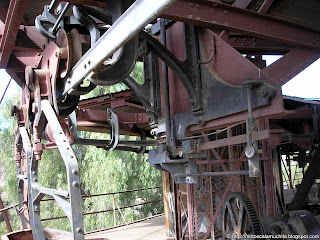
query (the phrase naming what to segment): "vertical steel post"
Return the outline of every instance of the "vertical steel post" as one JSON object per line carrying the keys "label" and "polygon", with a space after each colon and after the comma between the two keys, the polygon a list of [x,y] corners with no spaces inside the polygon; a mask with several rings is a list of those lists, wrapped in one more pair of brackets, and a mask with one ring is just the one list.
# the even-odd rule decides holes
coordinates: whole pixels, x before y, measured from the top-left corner
{"label": "vertical steel post", "polygon": [[116,221],[115,208],[115,201],[114,194],[112,194],[113,202],[113,214],[114,222],[114,226],[116,226]]}
{"label": "vertical steel post", "polygon": [[[171,145],[171,129],[170,110],[170,103],[169,92],[168,73],[168,68],[164,61],[162,61],[162,78],[163,86],[164,106],[165,117],[166,135],[166,145],[169,146]],[[160,23],[161,42],[164,47],[166,47],[166,31],[165,20],[161,18]]]}

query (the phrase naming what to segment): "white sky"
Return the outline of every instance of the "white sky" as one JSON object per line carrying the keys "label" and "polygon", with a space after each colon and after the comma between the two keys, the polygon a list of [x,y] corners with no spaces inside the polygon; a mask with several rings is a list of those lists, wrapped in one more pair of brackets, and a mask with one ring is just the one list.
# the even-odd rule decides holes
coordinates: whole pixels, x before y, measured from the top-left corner
{"label": "white sky", "polygon": [[[284,95],[294,96],[302,98],[320,99],[320,59],[319,59],[302,72],[283,86],[282,89]],[[9,75],[5,71],[4,69],[0,69],[0,100],[10,79]],[[16,95],[20,91],[20,87],[12,80],[11,83],[6,94],[4,101],[9,97]],[[267,66],[281,57],[278,56],[264,56],[264,58],[267,62]]]}
{"label": "white sky", "polygon": [[[320,101],[320,59],[316,61],[306,69],[299,74],[284,85],[282,87],[282,91],[284,95],[295,96],[295,97],[306,98],[319,99]],[[280,58],[280,56],[264,56],[264,59],[267,61],[267,65],[269,65],[273,62]]]}

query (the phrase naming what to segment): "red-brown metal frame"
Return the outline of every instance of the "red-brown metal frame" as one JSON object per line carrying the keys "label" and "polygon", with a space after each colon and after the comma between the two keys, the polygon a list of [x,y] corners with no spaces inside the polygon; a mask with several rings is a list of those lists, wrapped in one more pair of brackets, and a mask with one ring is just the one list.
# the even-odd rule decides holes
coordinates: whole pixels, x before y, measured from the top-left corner
{"label": "red-brown metal frame", "polygon": [[[289,111],[284,108],[280,87],[319,58],[320,54],[320,31],[315,29],[273,17],[266,14],[273,1],[265,0],[258,12],[245,9],[257,1],[251,0],[236,0],[232,6],[224,4],[217,0],[178,0],[160,16],[168,19],[185,22],[200,27],[208,28],[200,33],[201,49],[208,59],[212,52],[216,53],[212,61],[208,64],[210,69],[224,81],[232,85],[241,86],[246,78],[266,80],[277,87],[277,94],[271,105],[254,110],[255,117],[260,121],[259,130],[254,140],[260,141],[260,146],[262,150],[260,161],[264,168],[264,186],[260,187],[257,183],[258,179],[250,179],[246,176],[229,176],[224,179],[226,183],[221,192],[212,182],[213,177],[200,177],[201,185],[175,186],[176,239],[182,239],[188,233],[190,239],[206,238],[211,234],[212,238],[216,233],[216,222],[225,199],[230,191],[242,191],[248,194],[260,216],[274,216],[278,214],[276,210],[275,182],[272,162],[276,146],[281,143],[281,134],[289,131],[273,123],[272,119],[284,119],[310,115],[310,111],[304,108],[293,111]],[[47,45],[47,49],[52,47],[52,51],[47,51],[43,57],[42,48],[46,40],[37,33],[34,27],[20,27],[29,0],[12,0],[9,7],[0,44],[0,67],[6,68],[9,74],[14,77],[20,86],[25,85],[24,70],[25,66],[38,67],[42,58],[42,68],[47,70],[43,73],[47,79],[57,76],[50,76],[50,72],[56,74],[57,59],[47,66],[47,61],[58,56],[54,54],[58,47]],[[141,124],[147,126],[148,120],[143,107],[130,101],[136,97],[132,91],[126,91],[79,102],[77,110],[79,128],[103,131],[107,128],[106,120],[107,116],[106,107],[117,109],[128,106],[135,109],[135,113],[117,112],[120,122],[120,129],[128,134],[135,134],[132,126]],[[226,137],[219,139],[211,140],[207,137],[203,137],[207,143],[201,144],[199,149],[208,151],[208,158],[197,160],[200,173],[220,170],[225,171],[233,171],[241,169],[247,169],[247,160],[244,156],[244,147],[238,144],[246,144],[246,135],[241,127],[228,128]],[[247,118],[248,113],[244,112],[192,126],[188,129],[190,135],[209,132],[235,123],[239,123]],[[181,84],[175,77],[172,71],[169,71],[170,98],[171,104],[175,103],[172,110],[172,115],[188,110],[189,106],[185,104],[184,99],[187,95]],[[183,40],[178,38],[183,32],[181,23],[175,23],[168,30],[167,35],[168,47],[181,61],[185,57]],[[249,59],[242,57],[243,53],[262,55],[266,53],[276,53],[285,54],[282,58],[268,67],[258,66]],[[207,231],[203,236],[199,236],[197,215],[202,202],[206,202],[208,209],[208,218]],[[93,1],[73,0],[69,2],[106,8],[105,2]],[[41,93],[50,98],[52,93],[44,80]],[[292,143],[309,150],[311,143],[302,143],[296,140]],[[182,214],[188,219],[184,229],[182,225]],[[221,199],[218,205],[212,204],[215,198]],[[18,42],[21,37],[28,40]],[[22,172],[25,172],[25,167],[22,163]],[[0,6],[0,13],[5,14]],[[237,70],[231,71],[235,65]],[[178,92],[172,90],[178,88]],[[42,89],[50,90],[46,92]]]}

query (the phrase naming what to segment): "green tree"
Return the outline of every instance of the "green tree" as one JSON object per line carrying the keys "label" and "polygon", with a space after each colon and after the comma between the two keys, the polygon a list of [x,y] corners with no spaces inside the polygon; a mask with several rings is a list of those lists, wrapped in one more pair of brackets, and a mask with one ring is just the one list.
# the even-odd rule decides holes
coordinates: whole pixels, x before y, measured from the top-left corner
{"label": "green tree", "polygon": [[[146,160],[147,154],[140,155],[130,152],[112,151],[108,152],[103,149],[90,146],[72,146],[75,152],[79,163],[81,180],[81,187],[83,194],[94,194],[116,192],[124,191],[134,189],[152,187],[161,185],[161,173],[157,170],[151,167]],[[9,116],[9,102],[13,102],[17,103],[17,98],[13,101],[11,100],[4,103],[1,107],[1,121],[6,124],[0,124],[4,126],[0,131],[0,152],[1,156],[0,160],[1,168],[4,172],[5,180],[4,188],[0,191],[5,193],[5,204],[13,204],[17,202],[17,190],[15,163],[13,159],[14,151],[13,147],[15,136],[14,132],[15,124],[15,119]],[[42,158],[39,162],[39,183],[45,187],[56,189],[67,190],[65,166],[58,150],[44,150]],[[156,200],[162,198],[162,189],[155,189],[140,192],[121,194],[115,194],[114,197],[119,207],[133,205],[137,200],[150,201]],[[88,231],[112,226],[114,221],[112,212],[96,214],[87,215],[84,219],[85,230]],[[113,208],[113,202],[112,195],[89,198],[85,198],[83,202],[83,213],[101,211]],[[146,205],[142,208],[129,208],[123,210],[123,214],[127,222],[142,218],[152,214],[163,212],[163,205],[161,201],[160,204]],[[63,216],[64,214],[57,204],[53,201],[46,201],[41,203],[41,218],[43,219],[52,217]],[[102,88],[98,87],[83,98],[89,98],[112,92],[120,92],[128,88],[122,83],[116,85]],[[65,218],[56,220],[43,222],[44,227],[60,229],[66,230],[70,230],[68,220]],[[138,63],[131,75],[139,83],[143,83],[143,67],[142,63]],[[85,132],[79,134],[83,137],[105,139],[109,137],[107,134]],[[10,215],[16,231],[19,227],[19,222],[13,210]],[[125,223],[118,211],[116,215],[117,224]],[[4,223],[0,223],[0,235],[7,232]],[[136,139],[135,137],[129,137],[130,141]]]}
{"label": "green tree", "polygon": [[[5,205],[8,206],[14,204],[18,201],[17,194],[16,169],[16,165],[14,159],[14,144],[15,136],[14,132],[15,124],[15,119],[10,116],[10,104],[18,104],[18,97],[14,97],[3,102],[0,109],[0,127],[1,125],[0,132],[0,173],[3,177],[4,181],[4,185],[0,192]],[[13,229],[18,230],[19,228],[19,223],[18,218],[13,209],[8,212]],[[5,223],[1,221],[0,226],[0,236],[8,231],[7,230]]]}

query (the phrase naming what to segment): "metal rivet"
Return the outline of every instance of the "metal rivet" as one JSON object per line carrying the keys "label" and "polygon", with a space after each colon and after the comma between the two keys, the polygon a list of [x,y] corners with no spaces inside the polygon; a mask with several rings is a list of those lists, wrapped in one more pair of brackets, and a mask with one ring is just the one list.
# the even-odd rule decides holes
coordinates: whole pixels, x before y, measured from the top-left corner
{"label": "metal rivet", "polygon": [[36,182],[39,180],[37,178],[33,178],[33,181]]}
{"label": "metal rivet", "polygon": [[37,173],[34,171],[32,171],[32,174],[35,175]]}
{"label": "metal rivet", "polygon": [[39,211],[40,210],[39,206],[35,206],[34,209],[35,211]]}
{"label": "metal rivet", "polygon": [[78,187],[79,185],[80,184],[76,181],[74,181],[73,184],[74,187]]}
{"label": "metal rivet", "polygon": [[82,231],[82,229],[80,228],[76,228],[76,232],[79,233],[83,232]]}
{"label": "metal rivet", "polygon": [[72,174],[77,174],[79,172],[75,169],[73,169],[72,172]]}

